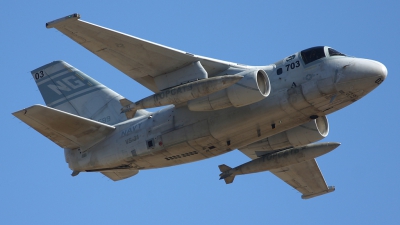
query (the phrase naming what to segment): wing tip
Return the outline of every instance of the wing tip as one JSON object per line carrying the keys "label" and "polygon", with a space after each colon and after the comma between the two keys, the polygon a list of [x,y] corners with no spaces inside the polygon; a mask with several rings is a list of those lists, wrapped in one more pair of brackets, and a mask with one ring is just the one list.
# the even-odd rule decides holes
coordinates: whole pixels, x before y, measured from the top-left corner
{"label": "wing tip", "polygon": [[304,194],[300,197],[303,199],[308,199],[316,197],[322,195],[330,193],[334,191],[335,191],[335,186],[329,186],[326,188],[328,189],[321,192],[307,195],[304,195]]}
{"label": "wing tip", "polygon": [[69,15],[46,23],[46,28],[52,28],[56,26],[57,24],[65,22],[71,20],[71,19],[76,20],[80,19],[80,14],[76,13]]}

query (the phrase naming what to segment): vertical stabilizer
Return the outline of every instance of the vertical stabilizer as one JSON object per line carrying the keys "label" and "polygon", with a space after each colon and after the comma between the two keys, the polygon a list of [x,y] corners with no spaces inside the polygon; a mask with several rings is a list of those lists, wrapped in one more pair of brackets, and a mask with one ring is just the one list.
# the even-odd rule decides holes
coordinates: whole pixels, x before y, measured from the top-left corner
{"label": "vertical stabilizer", "polygon": [[32,71],[32,75],[42,95],[47,106],[87,118],[107,124],[115,124],[126,120],[127,119],[126,115],[120,113],[121,105],[120,101],[123,97],[67,63],[63,61],[55,61]]}

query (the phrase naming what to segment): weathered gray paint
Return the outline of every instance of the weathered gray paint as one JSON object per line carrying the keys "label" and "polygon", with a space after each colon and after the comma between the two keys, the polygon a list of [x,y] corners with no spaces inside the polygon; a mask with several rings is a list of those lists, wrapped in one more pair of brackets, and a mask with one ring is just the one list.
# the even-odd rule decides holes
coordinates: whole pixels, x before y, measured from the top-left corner
{"label": "weathered gray paint", "polygon": [[221,90],[227,89],[229,87],[241,80],[244,77],[240,75],[233,75],[219,76],[192,82],[174,87],[168,89],[157,93],[142,99],[133,104],[131,104],[122,108],[120,112],[128,112],[132,110],[144,109],[175,104],[175,105],[185,103],[191,100],[195,99],[212,94]]}
{"label": "weathered gray paint", "polygon": [[[209,77],[239,74],[263,70],[268,76],[268,95],[256,100],[249,99],[250,104],[236,104],[232,100],[231,104],[238,107],[228,107],[217,110],[212,106],[210,111],[193,111],[184,103],[167,107],[157,112],[142,112],[134,117],[120,112],[122,102],[131,102],[104,86],[102,91],[83,94],[74,99],[67,97],[69,105],[63,103],[56,108],[91,119],[102,120],[104,116],[111,115],[111,120],[106,122],[116,128],[105,137],[95,138],[92,143],[77,149],[65,149],[65,155],[69,166],[75,175],[82,171],[99,171],[114,180],[123,179],[134,175],[140,170],[172,166],[204,159],[219,155],[235,149],[242,149],[245,154],[252,158],[264,155],[271,151],[282,151],[282,148],[306,145],[326,136],[328,131],[327,121],[324,129],[318,129],[319,119],[315,122],[312,118],[322,118],[360,99],[379,85],[387,76],[386,67],[377,61],[343,56],[326,57],[305,65],[299,52],[268,66],[246,66],[190,54],[79,20],[80,16],[76,15],[48,23],[48,27],[54,27],[129,76],[156,93],[160,92],[161,85],[156,85],[155,78],[164,75],[181,77],[183,72],[173,72],[194,62],[202,67]],[[302,193],[304,198],[311,197],[330,192],[314,159],[294,164],[282,164],[283,168],[272,169],[271,172]],[[70,92],[75,88],[84,88],[80,82],[71,83],[75,78],[60,68],[49,74],[58,75],[62,83],[57,83],[59,92]],[[14,114],[20,119],[32,126],[28,120],[36,120],[35,116],[27,115],[22,110]],[[50,125],[45,123],[33,128],[45,134]],[[222,94],[212,98],[219,104],[226,104]],[[64,65],[64,61],[42,67],[45,71],[55,65]],[[41,92],[44,98],[52,98],[49,93],[58,95],[52,91]],[[61,135],[62,131],[55,128],[51,131],[56,135]],[[295,61],[299,63],[293,68],[285,66]],[[96,98],[96,93],[101,94],[105,97]],[[277,69],[282,69],[282,74],[277,75]],[[257,153],[257,144],[263,152]],[[185,68],[194,73],[198,70]],[[268,141],[269,147],[261,146]],[[62,81],[65,72],[67,79]],[[80,122],[75,116],[73,121]],[[70,67],[74,71],[79,71],[74,68]],[[106,104],[104,98],[108,99]]]}

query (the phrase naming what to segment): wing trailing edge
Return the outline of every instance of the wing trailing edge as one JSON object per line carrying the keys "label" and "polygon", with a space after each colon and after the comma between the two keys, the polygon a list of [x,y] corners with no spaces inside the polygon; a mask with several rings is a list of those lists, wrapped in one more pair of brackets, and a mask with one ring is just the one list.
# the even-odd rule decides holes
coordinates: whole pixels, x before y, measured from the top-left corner
{"label": "wing trailing edge", "polygon": [[[242,67],[234,63],[195,55],[155,43],[84,21],[80,19],[80,15],[76,13],[50,22],[46,24],[46,28],[54,28],[58,30],[62,33],[127,75],[149,89],[156,93],[160,91],[159,87],[157,86],[155,78],[162,75],[176,71],[198,61],[209,76],[207,77],[212,77],[226,70],[231,66]],[[188,79],[186,77],[181,77],[180,83]]]}
{"label": "wing trailing edge", "polygon": [[309,199],[315,197],[335,191],[335,186],[327,186],[327,185],[323,176],[315,159],[312,159],[307,161],[273,170],[269,171],[302,194],[301,199]]}

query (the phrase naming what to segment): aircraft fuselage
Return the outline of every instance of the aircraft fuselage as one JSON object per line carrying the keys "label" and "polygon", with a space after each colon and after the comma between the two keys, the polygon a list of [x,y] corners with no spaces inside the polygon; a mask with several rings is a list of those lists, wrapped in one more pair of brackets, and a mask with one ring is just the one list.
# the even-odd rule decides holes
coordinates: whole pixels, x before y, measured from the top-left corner
{"label": "aircraft fuselage", "polygon": [[321,47],[327,56],[308,62],[305,58],[304,51],[296,53],[271,65],[256,67],[231,66],[228,70],[221,72],[220,75],[232,75],[238,72],[253,69],[259,69],[264,70],[270,79],[271,87],[271,94],[263,100],[246,106],[236,108],[232,107],[220,110],[197,112],[189,110],[187,106],[174,107],[170,106],[153,113],[146,113],[142,115],[115,125],[116,129],[112,134],[89,149],[82,149],[78,151],[65,150],[66,158],[70,168],[75,171],[101,171],[105,169],[127,168],[142,169],[148,169],[164,167],[187,163],[213,157],[250,144],[306,123],[311,120],[329,114],[345,107],[360,99],[379,85],[386,78],[387,70],[381,63],[370,60],[330,54],[327,47]]}

